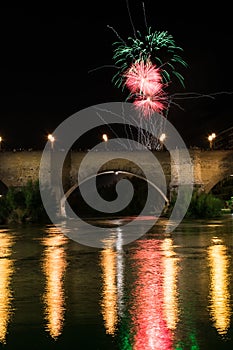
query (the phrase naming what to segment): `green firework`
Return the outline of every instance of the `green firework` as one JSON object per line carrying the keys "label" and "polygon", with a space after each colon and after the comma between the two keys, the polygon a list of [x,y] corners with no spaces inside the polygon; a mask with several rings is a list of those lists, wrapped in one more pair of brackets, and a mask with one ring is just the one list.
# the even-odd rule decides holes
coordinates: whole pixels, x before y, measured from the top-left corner
{"label": "green firework", "polygon": [[123,40],[113,43],[114,49],[113,59],[119,71],[114,75],[113,80],[117,87],[123,86],[123,79],[122,75],[133,62],[141,60],[147,61],[149,58],[156,66],[161,68],[161,72],[164,84],[170,83],[174,76],[184,87],[184,78],[177,70],[176,66],[180,66],[187,67],[187,64],[180,55],[183,51],[182,47],[177,46],[173,37],[173,36],[166,31],[152,31],[151,26],[148,30],[148,34],[144,36],[137,30],[137,36],[133,37],[129,37],[127,42],[123,41]]}

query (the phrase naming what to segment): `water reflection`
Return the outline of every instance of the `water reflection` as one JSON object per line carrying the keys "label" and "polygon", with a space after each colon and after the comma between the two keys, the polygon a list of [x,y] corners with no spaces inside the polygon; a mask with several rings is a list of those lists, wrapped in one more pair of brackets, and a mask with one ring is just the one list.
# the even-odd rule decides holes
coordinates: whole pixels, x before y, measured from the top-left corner
{"label": "water reflection", "polygon": [[227,247],[223,244],[222,240],[217,238],[212,238],[213,245],[209,247],[208,252],[208,256],[210,267],[210,292],[209,296],[210,302],[210,315],[219,334],[226,334],[230,326],[231,309],[230,302],[230,294],[229,285],[230,277],[229,270],[230,258],[227,251]]}
{"label": "water reflection", "polygon": [[130,259],[132,263],[131,271],[133,278],[129,294],[129,308],[125,311],[123,302],[124,286],[124,256],[122,246],[121,233],[119,229],[113,236],[105,242],[105,247],[100,254],[100,263],[102,270],[102,296],[101,309],[107,334],[115,335],[118,327],[121,340],[124,345],[135,350],[165,350],[172,349],[173,339],[173,332],[176,328],[178,320],[178,298],[177,293],[178,259],[175,254],[173,248],[173,241],[169,237],[162,240],[144,240],[136,242],[136,247],[130,253]]}
{"label": "water reflection", "polygon": [[48,236],[44,239],[42,243],[45,247],[42,264],[43,270],[45,275],[46,281],[45,291],[43,296],[45,317],[46,321],[46,329],[50,334],[52,338],[56,339],[62,332],[64,322],[65,306],[64,277],[67,264],[66,261],[66,257],[65,246],[68,240],[65,236],[64,236],[54,227],[49,227],[47,231]]}
{"label": "water reflection", "polygon": [[123,298],[124,276],[123,278],[124,270],[124,262],[122,244],[122,233],[120,228],[117,228],[110,239],[106,240],[105,243],[106,248],[100,252],[100,263],[102,270],[102,296],[101,309],[106,331],[107,334],[115,335],[117,324],[119,318],[123,313]]}
{"label": "water reflection", "polygon": [[[139,241],[136,249],[133,254],[132,258],[134,262],[133,269],[135,272],[135,280],[132,291],[132,305],[130,311],[132,321],[133,349],[138,350],[165,350],[172,349],[172,332],[169,327],[174,328],[177,317],[177,306],[173,305],[175,314],[172,313],[172,317],[168,316],[168,309],[165,308],[165,302],[169,299],[164,297],[169,284],[170,288],[168,293],[172,296],[171,303],[176,302],[176,289],[173,285],[175,281],[176,272],[170,272],[175,265],[164,265],[164,259],[168,259],[167,257],[163,259],[162,250],[162,241],[154,239],[149,240]],[[165,254],[171,253],[171,242],[166,240],[165,247]],[[165,271],[170,271],[166,281]],[[171,304],[168,307],[171,312]]]}
{"label": "water reflection", "polygon": [[0,230],[0,343],[6,343],[6,338],[8,326],[12,313],[12,298],[11,281],[11,277],[14,271],[14,267],[12,257],[11,258],[12,252],[12,247],[14,243],[14,237],[12,233],[9,233],[5,230]]}
{"label": "water reflection", "polygon": [[163,294],[164,302],[164,311],[168,328],[175,331],[178,320],[178,292],[177,288],[178,268],[178,263],[179,259],[175,255],[173,248],[173,242],[171,238],[165,238],[162,244],[163,253],[164,257],[163,259],[164,271],[163,273],[164,277],[163,285],[164,295]]}

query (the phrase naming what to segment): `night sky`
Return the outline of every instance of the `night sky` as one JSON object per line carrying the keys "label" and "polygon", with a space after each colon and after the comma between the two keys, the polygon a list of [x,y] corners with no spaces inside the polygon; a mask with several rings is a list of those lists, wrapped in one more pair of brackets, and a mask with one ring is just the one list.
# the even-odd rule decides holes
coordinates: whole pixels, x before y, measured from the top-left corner
{"label": "night sky", "polygon": [[[81,6],[79,1],[75,7],[37,8],[7,7],[1,8],[0,17],[1,54],[0,59],[1,66],[0,93],[1,98],[0,109],[0,135],[5,139],[5,148],[42,148],[46,141],[47,134],[53,131],[61,122],[74,113],[82,109],[96,104],[115,101],[125,101],[126,94],[113,85],[111,79],[116,72],[114,68],[104,68],[88,72],[94,69],[106,65],[112,65],[112,43],[117,40],[116,34],[106,26],[111,25],[123,39],[134,35],[127,8],[126,0],[86,2]],[[232,125],[233,107],[233,94],[220,94],[233,91],[233,64],[232,53],[233,33],[231,9],[222,2],[203,7],[196,2],[183,5],[174,1],[172,6],[167,2],[159,2],[152,0],[145,0],[147,23],[155,30],[167,30],[174,37],[176,44],[184,49],[182,56],[188,64],[188,68],[182,70],[185,80],[185,89],[179,84],[173,84],[174,93],[186,93],[193,92],[203,94],[221,93],[214,98],[204,98],[179,101],[180,108],[172,105],[168,118],[178,130],[188,146],[207,146],[206,138],[210,132],[218,132]],[[135,28],[141,31],[145,30],[142,1],[136,0],[129,0],[130,11]]]}

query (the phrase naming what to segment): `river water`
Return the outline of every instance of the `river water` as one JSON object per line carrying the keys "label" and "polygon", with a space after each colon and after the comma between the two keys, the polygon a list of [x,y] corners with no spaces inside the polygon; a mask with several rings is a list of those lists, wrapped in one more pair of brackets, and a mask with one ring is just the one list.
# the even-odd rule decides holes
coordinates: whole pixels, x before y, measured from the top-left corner
{"label": "river water", "polygon": [[120,237],[110,237],[104,248],[95,248],[82,245],[66,237],[53,226],[0,227],[0,349],[10,350],[27,349],[58,349],[127,350],[132,349],[136,350],[201,349],[233,349],[233,215],[226,215],[222,218],[213,220],[183,221],[170,236],[164,234],[162,230],[167,221],[162,219],[145,235],[125,246],[112,244],[112,240]]}

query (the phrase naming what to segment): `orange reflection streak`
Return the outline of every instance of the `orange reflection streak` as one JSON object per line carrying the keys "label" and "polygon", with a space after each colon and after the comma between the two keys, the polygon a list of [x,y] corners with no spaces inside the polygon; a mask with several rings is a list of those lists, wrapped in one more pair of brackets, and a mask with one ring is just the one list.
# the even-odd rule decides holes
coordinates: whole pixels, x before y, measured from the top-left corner
{"label": "orange reflection streak", "polygon": [[163,284],[164,294],[164,310],[168,327],[169,329],[174,330],[178,321],[178,298],[177,287],[178,265],[177,267],[178,258],[174,258],[173,243],[171,238],[165,238],[162,244],[162,248],[164,253],[165,258],[163,259],[164,269],[164,280]]}
{"label": "orange reflection streak", "polygon": [[218,243],[222,242],[221,240],[218,240],[215,245],[209,247],[208,251],[208,255],[210,267],[210,275],[211,279],[210,292],[209,296],[210,298],[210,315],[219,334],[226,334],[228,329],[230,325],[231,309],[230,304],[230,300],[229,281],[230,277],[228,272],[229,266],[229,257],[227,254],[227,249],[225,245]]}
{"label": "orange reflection streak", "polygon": [[102,313],[105,325],[106,333],[112,335],[115,333],[117,320],[117,294],[116,275],[117,271],[116,267],[117,261],[117,253],[114,249],[110,247],[105,249],[101,251],[101,262],[100,262],[102,269],[103,282],[102,301],[101,305]]}
{"label": "orange reflection streak", "polygon": [[163,257],[161,253],[161,241],[157,240],[143,240],[142,242],[138,241],[137,249],[131,258],[136,262],[133,268],[136,272],[136,278],[132,292],[132,306],[130,310],[132,321],[133,347],[134,350],[172,350],[172,334],[168,327],[164,313],[164,305],[163,280],[164,276],[163,265]]}
{"label": "orange reflection streak", "polygon": [[52,228],[47,231],[51,235],[44,239],[43,243],[46,247],[43,259],[43,270],[45,275],[46,281],[46,285],[44,295],[43,297],[45,310],[45,318],[47,322],[46,328],[49,332],[52,338],[56,339],[62,332],[64,320],[65,306],[64,280],[64,276],[67,264],[66,261],[66,255],[64,247],[68,240],[68,239],[58,232],[56,234],[56,229]]}
{"label": "orange reflection streak", "polygon": [[11,306],[12,296],[12,292],[10,286],[11,277],[14,271],[13,266],[13,262],[11,258],[11,249],[14,242],[12,234],[9,234],[2,230],[0,230],[0,343],[6,344],[6,337],[8,325],[12,312]]}

